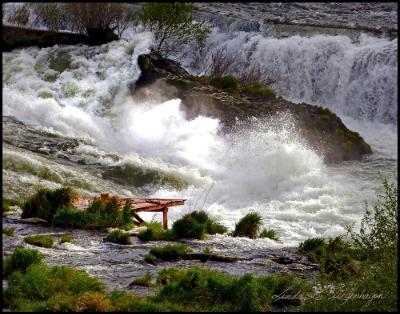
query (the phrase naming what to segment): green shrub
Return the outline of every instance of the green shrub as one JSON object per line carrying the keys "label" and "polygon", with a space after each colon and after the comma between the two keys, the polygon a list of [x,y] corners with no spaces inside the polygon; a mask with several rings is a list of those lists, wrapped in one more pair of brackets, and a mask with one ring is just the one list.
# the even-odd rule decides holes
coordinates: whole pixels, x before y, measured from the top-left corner
{"label": "green shrub", "polygon": [[235,237],[248,237],[252,239],[254,239],[258,236],[260,228],[262,224],[262,218],[259,213],[253,212],[246,215],[236,224],[235,229],[232,235]]}
{"label": "green shrub", "polygon": [[168,301],[177,304],[181,304],[182,308],[193,311],[266,311],[271,310],[271,305],[275,302],[274,297],[283,293],[283,292],[294,297],[298,294],[309,291],[308,285],[301,283],[296,277],[286,275],[262,277],[258,277],[248,274],[241,277],[236,277],[223,273],[217,271],[199,268],[192,268],[185,270],[179,270],[175,268],[171,268],[160,271],[157,278],[157,283],[164,285],[153,301],[159,303]]}
{"label": "green shrub", "polygon": [[71,243],[75,242],[73,240],[73,235],[71,233],[67,233],[63,235],[62,236],[60,240],[60,244],[64,243],[66,242]]}
{"label": "green shrub", "polygon": [[305,241],[299,245],[299,250],[307,254],[309,258],[320,265],[322,273],[335,277],[346,277],[358,273],[359,267],[357,266],[358,262],[354,258],[355,253],[351,246],[340,237],[336,237],[327,241],[321,238],[313,238]]}
{"label": "green shrub", "polygon": [[7,234],[5,235],[9,236],[13,237],[15,234],[15,228],[4,228],[3,230],[3,234]]}
{"label": "green shrub", "polygon": [[254,84],[245,85],[242,89],[242,91],[246,93],[251,95],[262,96],[269,98],[276,98],[277,95],[275,91],[272,89],[263,85],[260,83],[252,83]]}
{"label": "green shrub", "polygon": [[167,245],[163,247],[154,247],[150,250],[150,254],[162,260],[170,261],[171,260],[177,260],[181,259],[184,255],[191,251],[191,249],[185,245],[183,244],[173,244],[171,245]]}
{"label": "green shrub", "polygon": [[29,244],[41,247],[50,248],[53,246],[54,241],[52,237],[53,236],[45,235],[31,235],[33,236],[28,236],[24,238],[24,241]]}
{"label": "green shrub", "polygon": [[280,239],[276,231],[272,229],[265,229],[260,233],[259,237],[262,238],[268,238],[279,242],[280,240]]}
{"label": "green shrub", "polygon": [[36,311],[48,311],[67,310],[72,311],[77,310],[76,306],[85,294],[85,293],[90,292],[104,293],[106,287],[101,282],[82,271],[78,271],[70,267],[62,266],[57,266],[49,267],[43,264],[33,264],[26,269],[26,275],[19,272],[13,272],[10,277],[9,286],[5,289],[3,297],[6,304],[14,311],[21,311],[25,310]]}
{"label": "green shrub", "polygon": [[166,230],[164,230],[162,225],[158,222],[152,222],[146,224],[146,229],[139,232],[140,233],[136,236],[142,241],[156,241],[167,240],[171,238],[171,233]]}
{"label": "green shrub", "polygon": [[106,240],[113,243],[123,244],[125,245],[132,244],[129,233],[125,232],[122,230],[121,230],[118,229],[113,231],[107,235]]}
{"label": "green shrub", "polygon": [[176,239],[186,238],[203,239],[206,237],[206,233],[210,234],[223,233],[227,231],[227,228],[213,219],[204,211],[194,211],[194,212],[187,214],[180,219],[174,222],[172,227],[172,231]]}
{"label": "green shrub", "polygon": [[210,84],[215,87],[223,89],[230,91],[234,91],[238,89],[238,82],[236,78],[232,76],[228,75],[230,76],[213,77],[210,81]]}
{"label": "green shrub", "polygon": [[145,275],[145,276],[134,279],[131,284],[134,285],[136,285],[148,287],[153,286],[152,280],[152,276],[150,272],[148,270]]}
{"label": "green shrub", "polygon": [[5,259],[3,266],[3,271],[6,276],[16,271],[22,272],[24,273],[29,266],[33,264],[38,264],[42,262],[44,257],[38,250],[32,249],[16,248],[10,256]]}
{"label": "green shrub", "polygon": [[51,221],[53,217],[57,210],[64,206],[72,206],[71,202],[77,194],[70,188],[61,188],[56,190],[42,189],[40,190],[26,201],[23,206],[22,218],[37,217],[49,221]]}

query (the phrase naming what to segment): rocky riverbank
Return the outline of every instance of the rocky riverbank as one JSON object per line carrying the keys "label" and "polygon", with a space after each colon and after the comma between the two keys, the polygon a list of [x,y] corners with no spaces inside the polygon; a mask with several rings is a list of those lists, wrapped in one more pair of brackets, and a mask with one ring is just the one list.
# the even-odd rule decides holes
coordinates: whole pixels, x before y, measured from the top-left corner
{"label": "rocky riverbank", "polygon": [[[11,253],[16,247],[35,248],[39,250],[44,254],[46,263],[50,265],[62,265],[73,266],[99,278],[106,284],[108,289],[132,290],[141,295],[152,294],[155,289],[132,284],[134,279],[143,277],[149,271],[155,277],[158,272],[167,267],[176,267],[184,269],[197,266],[213,269],[240,276],[249,273],[257,275],[268,275],[284,273],[298,273],[310,278],[314,276],[318,270],[318,266],[310,262],[306,256],[293,247],[287,247],[269,239],[262,239],[234,238],[224,235],[209,235],[206,240],[183,240],[178,243],[184,243],[195,251],[186,259],[178,261],[164,261],[152,266],[144,261],[144,256],[154,247],[178,242],[174,241],[156,241],[142,242],[136,237],[137,231],[131,230],[132,245],[120,245],[104,241],[107,232],[90,230],[70,230],[63,228],[48,226],[38,219],[37,223],[31,219],[21,219],[18,213],[10,213],[3,217],[3,229],[14,228],[14,235],[10,236],[3,233],[3,258]],[[51,248],[36,247],[24,242],[24,236],[42,234],[52,235],[55,240],[55,245]],[[221,259],[199,260],[195,255],[201,255],[205,250],[214,253],[218,256],[231,257],[231,259]],[[72,234],[73,243],[60,243],[61,236],[67,232]]]}

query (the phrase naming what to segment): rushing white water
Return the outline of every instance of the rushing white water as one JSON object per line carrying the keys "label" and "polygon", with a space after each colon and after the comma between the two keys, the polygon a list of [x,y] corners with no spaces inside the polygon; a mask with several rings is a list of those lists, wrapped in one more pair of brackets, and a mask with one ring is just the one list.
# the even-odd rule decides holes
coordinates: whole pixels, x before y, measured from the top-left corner
{"label": "rushing white water", "polygon": [[[217,216],[229,227],[233,227],[240,217],[251,211],[257,211],[264,217],[264,224],[277,230],[286,244],[293,244],[312,236],[329,236],[343,233],[345,225],[359,221],[363,208],[363,199],[374,200],[379,184],[378,171],[386,170],[389,175],[397,165],[397,143],[396,126],[380,122],[397,121],[397,60],[394,53],[397,42],[364,37],[359,44],[350,43],[349,38],[321,36],[309,38],[294,37],[285,39],[264,38],[259,35],[238,33],[231,37],[217,33],[212,36],[210,46],[221,44],[244,55],[251,51],[248,59],[281,74],[276,84],[282,94],[291,99],[324,104],[341,115],[345,123],[366,137],[375,153],[365,161],[345,163],[334,167],[327,167],[318,155],[306,146],[294,128],[290,116],[281,115],[273,120],[257,119],[249,129],[238,125],[237,131],[225,136],[219,132],[221,126],[218,120],[201,116],[189,121],[180,107],[180,99],[173,99],[164,103],[150,103],[134,102],[129,95],[128,86],[138,78],[137,56],[148,51],[153,37],[148,33],[138,33],[128,41],[118,41],[98,47],[76,46],[72,47],[26,48],[3,54],[3,113],[65,136],[87,139],[89,144],[80,144],[75,153],[95,156],[103,166],[130,164],[174,174],[188,181],[189,187],[183,190],[160,187],[150,196],[188,198],[187,205],[170,210],[172,220],[189,211],[202,208]],[[57,172],[63,171],[42,159],[8,151],[5,156],[9,159],[14,155],[29,162],[33,157],[32,167],[48,167]],[[111,182],[106,184],[94,176],[79,173],[89,181],[89,192],[112,186]],[[54,57],[68,57],[68,66],[59,71],[50,68]],[[14,166],[2,171],[8,181],[19,172]],[[108,153],[116,154],[121,158],[116,161],[104,156]],[[134,189],[120,193],[126,195],[134,193]]]}
{"label": "rushing white water", "polygon": [[[320,35],[309,37],[294,36],[280,39],[269,37],[265,37],[259,33],[236,32],[230,33],[224,33],[215,28],[209,38],[206,47],[202,50],[198,50],[188,47],[190,52],[184,52],[186,66],[198,73],[208,69],[213,51],[224,50],[228,56],[233,56],[235,61],[232,73],[254,66],[275,82],[274,86],[286,97],[293,101],[301,101],[309,103],[318,103],[330,109],[334,112],[359,119],[387,122],[397,122],[397,39],[392,40],[375,38],[361,35],[358,42],[354,43],[347,36],[332,36]],[[192,63],[195,59],[202,62]]]}

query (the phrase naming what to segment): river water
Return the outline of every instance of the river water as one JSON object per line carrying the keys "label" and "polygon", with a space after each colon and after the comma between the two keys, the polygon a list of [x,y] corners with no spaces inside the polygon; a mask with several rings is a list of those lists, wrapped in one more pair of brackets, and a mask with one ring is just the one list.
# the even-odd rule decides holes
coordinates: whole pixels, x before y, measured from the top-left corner
{"label": "river water", "polygon": [[[344,233],[347,225],[358,224],[364,210],[364,201],[374,202],[382,188],[380,174],[391,177],[397,172],[397,39],[377,38],[365,34],[354,40],[343,35],[333,36],[323,34],[303,37],[297,35],[285,38],[271,37],[264,33],[235,31],[224,32],[214,27],[203,52],[189,45],[175,56],[192,74],[204,73],[210,56],[214,50],[223,48],[235,54],[238,69],[255,65],[275,81],[274,86],[282,96],[292,101],[323,105],[339,115],[347,127],[360,133],[371,146],[374,153],[361,160],[327,166],[317,152],[311,150],[297,133],[290,116],[280,116],[273,119],[259,119],[246,129],[240,127],[232,134],[222,134],[220,120],[201,116],[188,120],[177,98],[163,103],[133,101],[128,89],[140,75],[137,60],[138,55],[148,52],[153,40],[151,33],[143,32],[129,35],[127,40],[116,41],[99,47],[79,46],[19,49],[3,54],[3,116],[12,116],[30,126],[21,127],[3,118],[3,196],[26,197],[40,186],[57,187],[69,184],[85,195],[106,191],[124,196],[187,198],[186,205],[170,209],[170,222],[193,210],[204,209],[231,229],[242,216],[252,211],[260,212],[264,220],[264,226],[276,229],[284,243],[278,244],[266,239],[251,240],[242,238],[232,239],[225,236],[213,236],[204,244],[228,254],[235,252],[247,258],[257,250],[265,259],[271,248],[295,246],[306,238],[318,236],[335,236]],[[102,243],[102,234],[89,235],[82,230],[77,247],[60,247],[55,255],[42,248],[54,264],[65,258],[65,263],[80,266],[100,276],[113,262],[101,263],[101,259],[116,258],[118,267],[128,267],[127,260],[134,258],[123,248]],[[127,182],[115,181],[104,177],[102,170],[125,165],[171,174],[188,182],[187,188],[179,189],[158,182],[142,187],[134,187]],[[16,225],[19,232],[50,232],[46,227],[27,226],[11,220],[5,226]],[[53,152],[50,144],[52,139],[56,142],[70,142],[75,140],[75,144]],[[135,259],[139,260],[146,250],[135,242]],[[256,266],[231,268],[231,272],[243,272]],[[14,247],[22,238],[10,241],[6,248]],[[142,215],[146,219],[160,219],[158,215]],[[127,279],[132,273],[120,271]],[[104,253],[115,248],[115,255]],[[135,267],[145,267],[136,261]]]}

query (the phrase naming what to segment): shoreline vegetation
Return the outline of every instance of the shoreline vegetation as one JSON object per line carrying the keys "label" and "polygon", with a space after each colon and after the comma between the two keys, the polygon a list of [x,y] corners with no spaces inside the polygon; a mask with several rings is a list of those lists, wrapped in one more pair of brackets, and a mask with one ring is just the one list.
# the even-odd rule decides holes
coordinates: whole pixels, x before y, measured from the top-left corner
{"label": "shoreline vegetation", "polygon": [[[133,279],[132,284],[158,289],[154,296],[141,297],[131,292],[123,291],[108,292],[102,282],[83,271],[64,266],[47,266],[43,261],[45,256],[36,249],[16,248],[3,262],[3,276],[9,283],[4,292],[4,305],[14,311],[160,311],[268,311],[272,310],[317,311],[395,311],[397,307],[397,186],[383,178],[385,193],[379,196],[377,204],[371,209],[367,204],[359,234],[349,227],[347,236],[339,236],[335,238],[312,238],[300,243],[298,250],[307,255],[310,261],[318,264],[319,272],[314,279],[304,277],[299,273],[258,276],[247,274],[239,277],[199,267],[192,267],[188,269],[164,268],[154,279],[149,272],[142,278]],[[204,239],[205,234],[216,231],[227,232],[226,228],[208,216],[205,211],[195,211],[176,221],[170,230],[164,231],[159,223],[150,222],[145,230],[151,230],[152,236],[146,235],[141,241],[150,241],[187,238]],[[152,247],[143,260],[148,264],[156,264],[163,261],[176,261],[182,259],[198,258],[190,247],[182,243]],[[246,236],[253,239],[269,233],[278,236],[270,229],[261,231],[262,221],[258,213],[250,213],[239,221],[230,236]],[[68,195],[74,192],[67,188],[53,191],[39,192],[23,204],[33,213],[32,200],[43,195],[57,196],[59,202],[68,202]],[[123,244],[130,244],[130,235],[124,231],[117,229],[107,235],[107,241]],[[28,236],[30,244],[50,248],[54,241],[49,235]],[[49,217],[47,203],[42,199],[41,207],[34,209],[44,217]],[[180,230],[188,231],[183,237],[160,236],[160,232],[172,232],[179,234]],[[61,236],[60,243],[73,241],[70,233]],[[219,257],[208,251],[203,255]]]}

